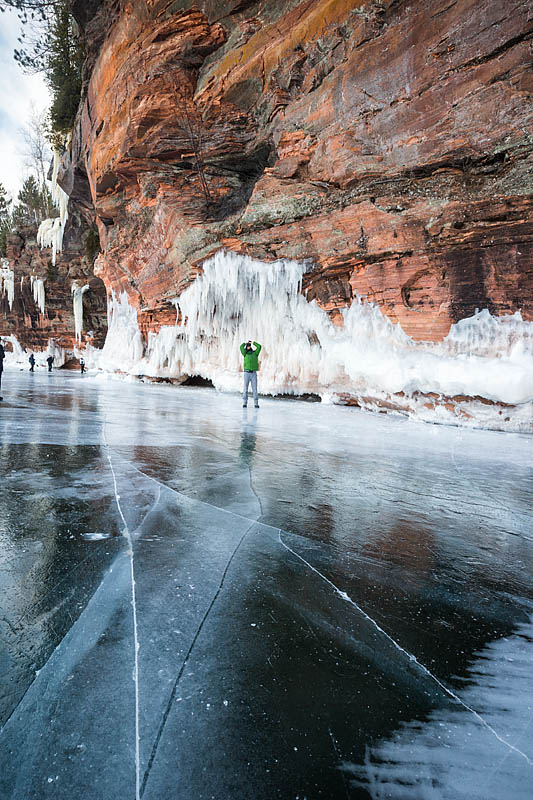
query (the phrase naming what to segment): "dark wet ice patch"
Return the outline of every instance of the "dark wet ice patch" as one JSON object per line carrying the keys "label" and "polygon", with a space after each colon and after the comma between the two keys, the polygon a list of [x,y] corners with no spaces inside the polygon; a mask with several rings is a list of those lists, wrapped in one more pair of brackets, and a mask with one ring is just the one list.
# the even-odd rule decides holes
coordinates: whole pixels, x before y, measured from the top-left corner
{"label": "dark wet ice patch", "polygon": [[[13,444],[0,447],[0,590],[2,594],[2,610],[0,618],[0,722],[5,722],[40,668],[79,615],[120,546],[116,540],[107,542],[105,549],[95,549],[87,535],[91,536],[97,523],[104,537],[109,538],[117,529],[100,450],[93,446],[61,447],[56,445]],[[84,484],[81,492],[78,483]]]}

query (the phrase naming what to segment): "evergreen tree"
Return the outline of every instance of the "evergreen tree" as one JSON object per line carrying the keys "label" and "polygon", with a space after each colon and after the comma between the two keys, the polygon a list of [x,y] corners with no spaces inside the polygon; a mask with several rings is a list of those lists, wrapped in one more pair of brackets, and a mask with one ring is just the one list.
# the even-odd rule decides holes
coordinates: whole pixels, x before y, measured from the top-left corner
{"label": "evergreen tree", "polygon": [[30,175],[24,182],[22,188],[19,192],[17,198],[18,202],[13,211],[12,218],[12,224],[14,228],[19,228],[23,226],[33,226],[37,227],[42,221],[50,215],[50,209],[52,206],[52,199],[49,191],[46,186],[41,187],[34,176]]}
{"label": "evergreen tree", "polygon": [[19,9],[22,20],[27,22],[31,19],[31,26],[25,26],[21,38],[22,48],[15,50],[15,58],[26,72],[43,71],[52,93],[53,99],[50,115],[52,132],[63,133],[68,132],[72,127],[81,96],[81,71],[83,60],[83,49],[77,32],[78,28],[70,12],[70,0],[0,0],[0,8],[9,6]]}
{"label": "evergreen tree", "polygon": [[54,9],[49,29],[50,43],[50,51],[47,59],[46,76],[53,95],[53,101],[50,111],[50,116],[53,129],[59,132],[68,132],[72,127],[81,96],[81,71],[83,56],[81,45],[78,37],[74,29],[74,22],[69,10],[68,0],[60,0]]}
{"label": "evergreen tree", "polygon": [[3,185],[0,182],[0,256],[4,257],[6,256],[7,236],[11,227],[10,208],[11,201],[8,197],[7,193]]}
{"label": "evergreen tree", "polygon": [[41,194],[40,188],[37,182],[33,176],[29,176],[24,182],[22,188],[18,194],[18,201],[25,211],[29,224],[34,223],[38,225],[40,220]]}
{"label": "evergreen tree", "polygon": [[18,231],[33,224],[33,220],[31,214],[27,208],[20,203],[15,205],[12,212],[10,222],[10,230],[14,231]]}

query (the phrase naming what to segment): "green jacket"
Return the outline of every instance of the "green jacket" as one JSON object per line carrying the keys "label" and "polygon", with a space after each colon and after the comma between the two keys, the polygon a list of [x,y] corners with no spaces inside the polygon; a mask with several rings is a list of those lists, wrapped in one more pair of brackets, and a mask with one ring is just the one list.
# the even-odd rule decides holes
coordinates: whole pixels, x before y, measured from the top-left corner
{"label": "green jacket", "polygon": [[261,345],[254,341],[253,343],[256,348],[252,353],[246,353],[245,348],[246,343],[242,343],[240,346],[241,353],[244,357],[244,370],[255,371],[259,370],[258,361],[258,356],[261,350]]}

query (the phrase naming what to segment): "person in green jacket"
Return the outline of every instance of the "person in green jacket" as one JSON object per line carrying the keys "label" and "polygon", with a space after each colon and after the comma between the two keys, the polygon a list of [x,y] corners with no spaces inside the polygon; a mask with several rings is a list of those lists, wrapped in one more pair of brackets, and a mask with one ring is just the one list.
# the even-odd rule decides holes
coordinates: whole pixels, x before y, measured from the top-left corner
{"label": "person in green jacket", "polygon": [[[254,403],[254,407],[258,408],[257,372],[258,368],[258,356],[261,350],[261,345],[254,341],[248,340],[247,342],[240,345],[240,351],[244,358],[244,379],[243,402],[243,407],[247,407],[248,395],[248,387],[251,382],[252,388]],[[253,343],[255,350],[252,346]]]}

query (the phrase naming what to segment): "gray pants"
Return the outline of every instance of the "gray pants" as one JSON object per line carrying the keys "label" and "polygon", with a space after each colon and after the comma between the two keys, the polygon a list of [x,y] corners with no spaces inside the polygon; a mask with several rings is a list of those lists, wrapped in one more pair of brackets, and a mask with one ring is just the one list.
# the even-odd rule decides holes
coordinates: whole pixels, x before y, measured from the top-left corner
{"label": "gray pants", "polygon": [[252,385],[253,398],[255,406],[258,406],[257,376],[257,371],[245,371],[244,376],[243,405],[247,405],[248,397],[248,388],[250,381]]}

